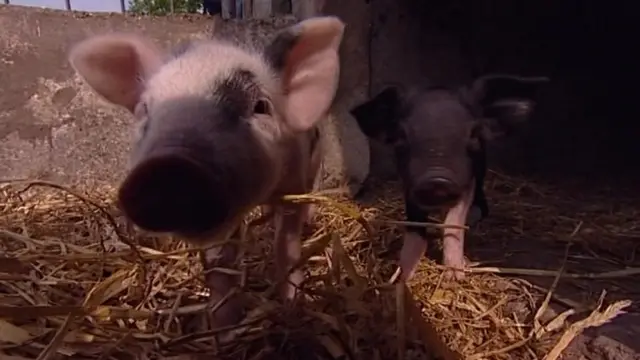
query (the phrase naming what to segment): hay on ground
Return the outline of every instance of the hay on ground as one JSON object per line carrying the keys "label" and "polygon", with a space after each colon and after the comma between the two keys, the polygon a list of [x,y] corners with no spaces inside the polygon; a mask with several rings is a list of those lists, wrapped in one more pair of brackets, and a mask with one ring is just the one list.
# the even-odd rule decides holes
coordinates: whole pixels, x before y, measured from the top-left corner
{"label": "hay on ground", "polygon": [[[273,294],[272,229],[267,225],[250,226],[242,240],[243,257],[237,268],[224,270],[241,276],[241,290],[249,304],[247,318],[233,330],[237,337],[227,343],[222,336],[228,329],[210,329],[207,313],[208,297],[197,252],[177,239],[147,235],[128,229],[112,202],[113,189],[97,189],[86,195],[44,182],[6,184],[0,191],[0,249],[4,257],[0,262],[0,356],[31,359],[155,359],[192,354],[224,359],[432,359],[438,352],[447,359],[456,359],[461,354],[468,359],[541,358],[553,348],[567,326],[563,316],[542,320],[553,293],[536,287],[519,279],[508,280],[493,273],[498,270],[486,268],[455,285],[442,282],[442,268],[425,260],[409,287],[389,285],[387,281],[394,271],[394,255],[401,229],[387,220],[401,219],[402,205],[397,191],[391,188],[371,206],[359,206],[334,193],[295,198],[320,203],[315,226],[306,232],[304,252],[306,279],[303,287],[304,299],[286,306]],[[528,317],[519,317],[513,306],[526,310]],[[612,316],[629,304],[618,303]]]}

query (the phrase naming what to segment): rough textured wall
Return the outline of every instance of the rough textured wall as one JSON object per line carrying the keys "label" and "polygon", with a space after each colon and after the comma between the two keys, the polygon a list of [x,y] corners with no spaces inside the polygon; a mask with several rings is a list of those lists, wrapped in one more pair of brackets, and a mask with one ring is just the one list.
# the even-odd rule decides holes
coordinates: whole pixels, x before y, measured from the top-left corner
{"label": "rough textured wall", "polygon": [[0,148],[0,178],[35,177],[67,182],[82,182],[88,185],[112,184],[121,176],[128,158],[131,118],[125,111],[110,105],[99,98],[84,85],[69,66],[66,55],[71,44],[91,34],[114,31],[137,31],[151,36],[164,46],[183,39],[206,37],[212,24],[211,19],[199,18],[182,19],[178,18],[139,18],[117,14],[94,15],[12,6],[0,6]]}
{"label": "rough textured wall", "polygon": [[[220,36],[246,40],[255,35],[270,36],[275,30],[296,22],[291,16],[273,20],[252,20],[248,22],[228,21],[201,16],[160,17],[156,18],[101,14],[74,13],[17,6],[0,6],[0,147],[0,179],[25,178],[37,178],[74,183],[82,183],[88,186],[117,183],[124,171],[130,146],[132,117],[123,110],[108,104],[89,90],[74,73],[67,62],[67,53],[73,43],[92,34],[116,31],[133,31],[142,33],[156,40],[163,46],[169,46],[185,39],[210,37],[214,31]],[[324,175],[327,185],[334,185],[344,180],[350,181],[356,188],[368,171],[368,156],[365,139],[355,126],[353,119],[343,120],[344,110],[356,97],[363,98],[364,94],[356,89],[363,80],[358,71],[351,71],[343,70],[343,82],[348,88],[337,101],[334,113],[325,125],[325,144],[328,150]],[[345,38],[346,63],[355,60],[349,49],[358,47],[357,33],[355,39],[349,28]],[[341,144],[347,137],[350,148],[360,147],[365,151],[342,151]]]}

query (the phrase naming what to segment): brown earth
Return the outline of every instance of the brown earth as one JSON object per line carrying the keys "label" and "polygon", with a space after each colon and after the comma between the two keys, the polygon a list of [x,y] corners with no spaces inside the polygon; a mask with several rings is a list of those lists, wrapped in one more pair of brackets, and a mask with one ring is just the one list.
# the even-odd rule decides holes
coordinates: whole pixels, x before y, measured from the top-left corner
{"label": "brown earth", "polygon": [[[542,317],[545,322],[572,308],[577,312],[569,317],[569,323],[585,319],[594,308],[600,296],[605,292],[606,298],[605,304],[621,300],[632,300],[632,305],[622,314],[602,326],[589,328],[576,338],[563,353],[561,359],[597,360],[640,359],[640,347],[636,340],[640,334],[640,288],[637,279],[640,269],[640,261],[636,258],[640,239],[640,195],[637,188],[621,185],[607,187],[601,184],[600,191],[594,191],[588,181],[534,181],[511,177],[492,171],[488,176],[486,188],[490,204],[490,216],[469,231],[465,245],[466,256],[478,267],[495,267],[503,270],[505,283],[496,286],[509,288],[508,283],[524,281],[536,300],[540,301],[552,286],[558,270],[564,266],[564,273],[583,274],[585,278],[561,278],[553,289],[549,309]],[[527,300],[511,299],[502,311],[527,323],[535,316]],[[419,294],[424,291],[426,302],[433,292],[428,281],[421,278],[427,274],[418,272],[412,290]],[[402,243],[399,238],[385,241],[382,256],[393,262]],[[367,205],[375,204],[377,200],[366,191],[359,201]],[[545,275],[527,275],[518,272],[536,270],[552,270]],[[431,247],[429,257],[436,260],[442,255],[438,248]],[[599,278],[600,274],[625,270],[630,272],[615,273]],[[524,358],[515,354],[504,358]],[[399,211],[394,217],[402,219]],[[540,348],[547,348],[543,341]]]}

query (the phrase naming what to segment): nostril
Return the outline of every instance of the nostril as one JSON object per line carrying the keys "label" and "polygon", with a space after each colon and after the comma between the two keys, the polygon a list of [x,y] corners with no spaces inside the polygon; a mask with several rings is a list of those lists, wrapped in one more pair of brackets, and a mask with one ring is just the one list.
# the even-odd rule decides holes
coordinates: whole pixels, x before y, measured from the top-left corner
{"label": "nostril", "polygon": [[458,186],[452,181],[444,177],[433,177],[426,179],[417,186],[413,193],[414,195],[414,200],[420,204],[427,206],[437,206],[456,199],[459,194]]}
{"label": "nostril", "polygon": [[148,159],[137,165],[127,177],[119,190],[119,201],[125,213],[133,223],[146,230],[160,232],[176,232],[195,233],[207,230],[224,217],[225,204],[224,197],[217,193],[211,183],[211,178],[206,170],[198,163],[179,155],[165,155]]}

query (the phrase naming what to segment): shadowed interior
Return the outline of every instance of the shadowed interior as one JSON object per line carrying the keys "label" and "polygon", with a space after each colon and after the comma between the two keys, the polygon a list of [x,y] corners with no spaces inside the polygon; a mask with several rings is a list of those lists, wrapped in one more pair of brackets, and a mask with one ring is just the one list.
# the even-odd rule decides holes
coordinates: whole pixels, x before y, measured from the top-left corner
{"label": "shadowed interior", "polygon": [[213,180],[213,176],[206,168],[190,158],[180,155],[164,155],[145,160],[136,166],[127,177],[119,189],[119,200],[121,208],[129,219],[138,226],[148,231],[161,232],[172,232],[184,234],[196,234],[205,232],[225,221],[228,216],[228,200],[223,191],[218,191]]}

